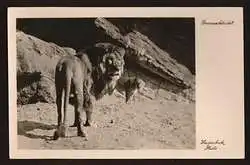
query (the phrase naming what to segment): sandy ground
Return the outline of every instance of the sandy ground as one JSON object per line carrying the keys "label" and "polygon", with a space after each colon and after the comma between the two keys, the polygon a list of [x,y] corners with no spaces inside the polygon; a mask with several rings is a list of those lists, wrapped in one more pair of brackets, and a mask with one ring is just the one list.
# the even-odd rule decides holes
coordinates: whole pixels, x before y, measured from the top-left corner
{"label": "sandy ground", "polygon": [[[87,138],[76,137],[76,128],[69,128],[68,134],[68,138],[61,138],[56,141],[51,139],[55,130],[57,120],[56,105],[43,103],[31,104],[18,107],[18,147],[21,149],[195,149],[195,104],[180,103],[159,98],[152,100],[138,96],[135,101],[128,104],[124,104],[124,99],[113,95],[111,96],[106,96],[101,100],[95,103],[95,108],[93,116],[94,126],[90,127],[85,127],[85,131],[87,134]],[[70,106],[70,124],[73,124],[73,118],[74,114],[73,110],[73,106]]]}

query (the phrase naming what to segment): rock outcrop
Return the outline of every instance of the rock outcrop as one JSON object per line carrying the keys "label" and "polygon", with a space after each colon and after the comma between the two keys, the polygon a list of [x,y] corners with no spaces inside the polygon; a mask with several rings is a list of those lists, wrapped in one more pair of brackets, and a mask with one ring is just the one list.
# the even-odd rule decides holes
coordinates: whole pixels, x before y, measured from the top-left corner
{"label": "rock outcrop", "polygon": [[17,104],[23,104],[32,103],[41,101],[42,102],[46,102],[51,103],[55,101],[54,73],[56,64],[59,58],[66,55],[75,55],[75,50],[71,48],[63,48],[53,43],[49,43],[32,36],[24,33],[19,30],[16,35],[17,39],[17,70]]}
{"label": "rock outcrop", "polygon": [[131,32],[123,36],[120,31],[117,27],[107,20],[103,18],[97,18],[95,21],[97,27],[103,31],[106,35],[112,38],[115,42],[119,43],[128,50],[126,56],[126,57],[130,62],[128,63],[134,62],[134,65],[137,65],[148,71],[153,73],[177,86],[180,88],[185,89],[194,87],[194,77],[190,71],[184,66],[180,64],[175,60],[171,58],[169,54],[161,49],[155,44],[146,36],[137,31]]}
{"label": "rock outcrop", "polygon": [[[179,101],[195,101],[195,81],[195,77],[185,66],[180,64],[167,53],[160,48],[146,36],[137,31],[133,31],[126,34],[122,34],[119,29],[110,22],[102,18],[97,18],[95,21],[96,26],[100,33],[104,34],[108,39],[103,43],[96,43],[93,48],[100,48],[107,52],[115,43],[126,48],[126,53],[125,57],[126,69],[124,76],[138,76],[146,82],[146,87],[144,93],[146,97],[153,99],[158,96],[163,97],[167,99]],[[55,94],[54,75],[56,63],[60,57],[68,55],[74,55],[77,53],[74,49],[66,47],[61,47],[53,43],[49,43],[28,34],[18,31],[17,34],[17,97],[17,104],[25,104],[39,102],[55,103]],[[90,55],[94,58],[95,53]]]}
{"label": "rock outcrop", "polygon": [[[155,92],[159,94],[164,93],[163,95],[166,95],[166,92],[158,92],[161,91],[169,91],[173,93],[178,97],[180,96],[190,101],[195,101],[195,76],[190,72],[188,68],[183,65],[179,63],[174,59],[166,52],[161,49],[146,36],[137,31],[133,31],[123,35],[117,27],[107,20],[103,18],[98,18],[94,21],[96,25],[102,33],[106,34],[107,38],[109,38],[109,41],[125,47],[127,51],[125,59],[126,60],[126,64],[132,74],[137,73],[136,76],[144,77],[145,81],[149,84],[150,88],[156,88]],[[145,74],[148,76],[141,76]]]}

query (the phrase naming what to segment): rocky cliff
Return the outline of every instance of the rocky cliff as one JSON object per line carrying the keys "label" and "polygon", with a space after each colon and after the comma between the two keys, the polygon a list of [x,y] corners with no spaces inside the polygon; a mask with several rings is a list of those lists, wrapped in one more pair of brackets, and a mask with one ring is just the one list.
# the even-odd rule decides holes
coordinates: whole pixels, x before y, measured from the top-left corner
{"label": "rocky cliff", "polygon": [[34,103],[39,101],[51,103],[55,101],[55,95],[54,78],[55,66],[59,58],[66,55],[75,55],[75,50],[71,48],[64,48],[57,45],[53,43],[49,43],[39,39],[35,37],[24,33],[20,31],[16,32],[17,48],[17,69],[16,67],[17,75],[17,103],[20,104]]}
{"label": "rocky cliff", "polygon": [[[184,101],[194,101],[195,85],[194,76],[187,67],[179,63],[174,59],[165,51],[158,46],[145,35],[135,30],[125,34],[121,32],[119,28],[107,20],[102,18],[98,18],[94,22],[98,32],[105,36],[106,42],[117,44],[126,48],[126,54],[125,58],[126,66],[126,71],[124,76],[140,76],[147,84],[144,95],[152,99],[159,96],[169,99]],[[38,102],[38,101],[51,103],[55,101],[54,76],[54,71],[56,63],[61,56],[70,55],[74,55],[76,51],[72,48],[61,47],[53,43],[44,41],[33,36],[24,33],[18,30],[17,35],[17,68],[18,100],[18,104],[24,104]]]}
{"label": "rocky cliff", "polygon": [[103,18],[97,18],[95,22],[98,28],[100,28],[105,34],[123,45],[123,47],[127,48],[127,59],[131,61],[130,63],[133,61],[135,65],[138,65],[143,68],[155,74],[179,87],[184,89],[187,88],[191,88],[194,84],[194,80],[191,72],[184,66],[178,63],[175,59],[171,58],[169,54],[161,49],[155,44],[146,36],[137,31],[130,32],[124,36],[121,33],[119,29],[107,20]]}

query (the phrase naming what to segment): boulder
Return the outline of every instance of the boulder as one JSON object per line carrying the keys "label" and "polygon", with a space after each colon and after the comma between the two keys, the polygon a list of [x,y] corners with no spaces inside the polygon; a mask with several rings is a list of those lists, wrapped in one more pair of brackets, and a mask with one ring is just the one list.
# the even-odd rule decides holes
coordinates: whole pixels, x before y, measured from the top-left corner
{"label": "boulder", "polygon": [[[117,27],[107,20],[103,18],[98,18],[94,21],[98,31],[105,36],[106,40],[92,45],[90,51],[88,52],[91,62],[95,62],[98,55],[109,51],[115,45],[123,46],[126,50],[125,60],[126,66],[126,72],[123,76],[138,76],[146,82],[145,96],[151,99],[153,99],[158,96],[171,99],[174,95],[191,101],[195,101],[195,76],[190,72],[188,68],[181,64],[171,57],[169,53],[160,48],[145,35],[139,32],[134,30],[126,34],[121,33],[118,27]],[[66,47],[61,47],[53,43],[47,42],[33,36],[26,34],[21,31],[17,31],[17,100],[18,104],[25,104],[39,102],[55,103],[55,94],[54,75],[56,64],[60,57],[68,55],[75,55],[76,51],[72,48]]]}
{"label": "boulder", "polygon": [[163,50],[159,47],[146,36],[138,31],[134,30],[126,34],[122,34],[119,29],[119,28],[104,18],[98,18],[94,21],[97,27],[102,33],[104,33],[110,42],[114,43],[126,48],[126,53],[125,60],[128,70],[138,76],[138,75],[145,80],[150,88],[154,88],[155,91],[159,91],[159,88],[173,93],[192,102],[196,101],[195,100],[195,77],[190,71],[187,67],[179,63],[175,59],[171,57],[169,53]]}
{"label": "boulder", "polygon": [[71,48],[64,48],[57,45],[53,43],[49,43],[30,35],[26,34],[21,31],[17,31],[17,65],[17,104],[25,104],[39,102],[39,101],[44,102],[51,103],[55,102],[55,97],[54,76],[55,68],[56,64],[60,57],[67,55],[75,55],[75,50]]}
{"label": "boulder", "polygon": [[137,31],[133,31],[127,34],[123,35],[117,27],[107,20],[103,18],[97,18],[95,21],[96,26],[104,33],[109,37],[114,40],[114,42],[118,43],[127,49],[126,57],[127,61],[130,65],[135,65],[154,74],[171,83],[181,89],[194,88],[194,77],[187,67],[178,63],[175,59],[171,58],[169,54],[161,49],[146,36]]}

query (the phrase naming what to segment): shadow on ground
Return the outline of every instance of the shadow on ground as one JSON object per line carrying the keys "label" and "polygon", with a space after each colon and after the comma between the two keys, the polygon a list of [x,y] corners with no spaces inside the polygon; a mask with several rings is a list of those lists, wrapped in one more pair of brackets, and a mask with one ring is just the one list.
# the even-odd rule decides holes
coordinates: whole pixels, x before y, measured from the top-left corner
{"label": "shadow on ground", "polygon": [[56,128],[56,125],[49,125],[37,122],[32,121],[28,121],[26,120],[24,121],[19,121],[18,124],[18,135],[22,135],[30,138],[37,139],[39,138],[42,139],[48,140],[52,138],[52,136],[43,135],[39,135],[32,133],[29,132],[32,131],[36,129],[45,130],[52,130]]}

